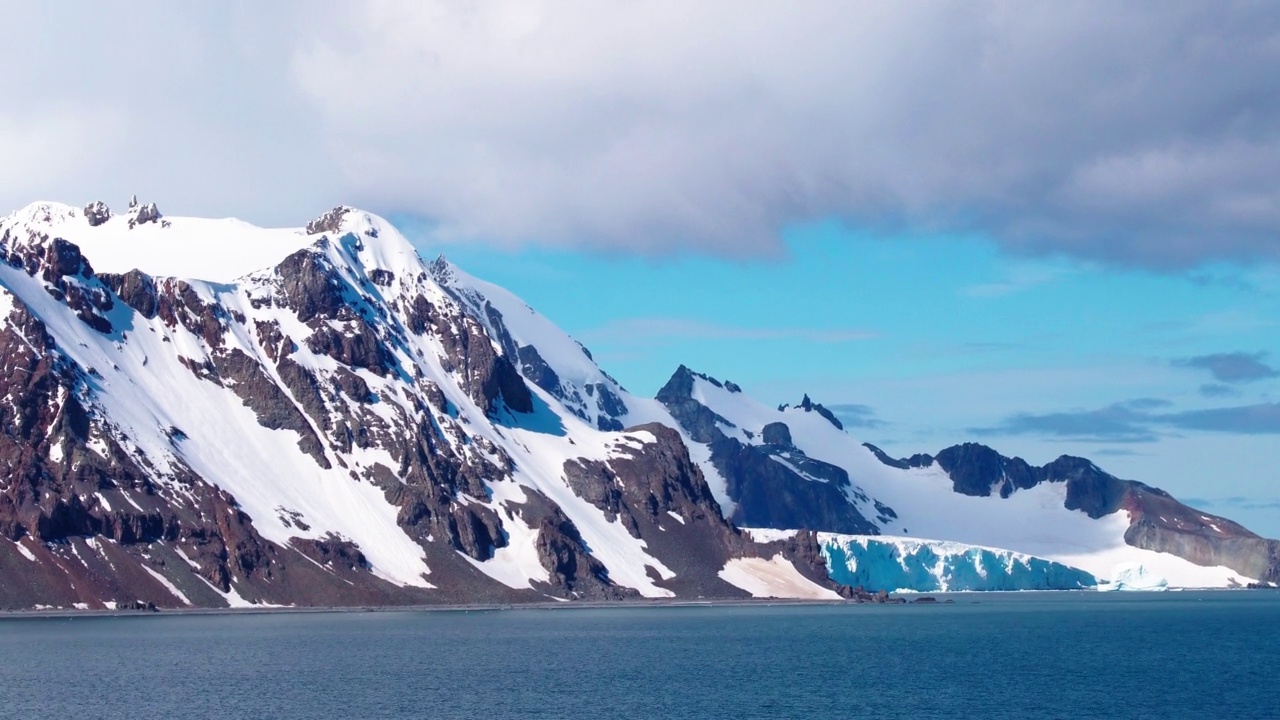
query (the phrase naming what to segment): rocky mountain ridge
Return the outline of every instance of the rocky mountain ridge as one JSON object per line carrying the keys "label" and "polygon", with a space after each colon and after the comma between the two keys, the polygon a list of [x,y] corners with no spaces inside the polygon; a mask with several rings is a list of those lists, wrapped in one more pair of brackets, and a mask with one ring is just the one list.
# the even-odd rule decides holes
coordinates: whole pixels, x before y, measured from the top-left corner
{"label": "rocky mountain ridge", "polygon": [[[1021,466],[973,450],[887,464],[854,443],[871,464],[812,447],[813,436],[853,442],[828,410],[811,401],[743,418],[741,388],[680,368],[655,400],[632,395],[595,364],[589,352],[508,292],[470,277],[442,258],[427,264],[389,223],[352,208],[336,208],[297,230],[261,230],[238,222],[164,217],[153,204],[135,203],[121,216],[98,202],[82,209],[40,202],[0,221],[0,587],[0,607],[116,607],[139,602],[159,606],[342,605],[533,601],[554,598],[832,596],[831,555],[813,533],[760,541],[739,526],[872,535],[929,519],[867,484],[867,478],[947,472],[958,499],[985,487],[1014,502],[1037,489]],[[1275,577],[1275,564],[1256,559],[1272,546],[1237,526],[1215,523],[1239,543],[1205,542],[1169,518],[1172,498],[1138,484],[1119,487],[1102,480],[1089,517],[1134,516],[1133,543],[1210,565],[1229,565],[1251,579]],[[162,274],[195,263],[204,279]]]}

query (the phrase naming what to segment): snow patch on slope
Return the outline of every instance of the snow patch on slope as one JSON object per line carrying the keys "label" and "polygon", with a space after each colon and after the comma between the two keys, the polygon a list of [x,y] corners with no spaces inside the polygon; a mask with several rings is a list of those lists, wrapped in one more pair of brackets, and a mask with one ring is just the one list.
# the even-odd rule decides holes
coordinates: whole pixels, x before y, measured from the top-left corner
{"label": "snow patch on slope", "polygon": [[141,567],[167,590],[177,599],[185,605],[191,606],[192,604],[185,594],[180,591],[175,585],[165,577],[156,571],[142,563]]}
{"label": "snow patch on slope", "polygon": [[760,558],[737,558],[729,560],[718,575],[722,580],[759,598],[785,598],[823,600],[839,600],[840,596],[830,589],[821,586],[806,578],[783,555],[779,554],[768,560]]}
{"label": "snow patch on slope", "polygon": [[528,501],[523,489],[517,483],[491,483],[491,502],[485,505],[496,511],[507,534],[508,545],[495,550],[492,557],[484,561],[478,561],[463,553],[458,554],[486,575],[509,587],[516,589],[532,589],[531,579],[546,583],[549,579],[549,572],[541,564],[536,548],[536,542],[539,531],[526,524],[518,513],[506,507],[506,503],[522,504]]}

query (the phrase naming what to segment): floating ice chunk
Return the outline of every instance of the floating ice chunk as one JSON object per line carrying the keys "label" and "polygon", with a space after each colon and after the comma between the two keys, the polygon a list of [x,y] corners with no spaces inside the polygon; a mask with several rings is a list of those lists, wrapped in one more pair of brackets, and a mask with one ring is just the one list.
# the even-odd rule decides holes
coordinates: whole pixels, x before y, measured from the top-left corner
{"label": "floating ice chunk", "polygon": [[1113,569],[1111,582],[1099,584],[1098,591],[1164,591],[1168,589],[1168,581],[1163,577],[1155,574],[1139,563],[1127,563],[1118,565]]}

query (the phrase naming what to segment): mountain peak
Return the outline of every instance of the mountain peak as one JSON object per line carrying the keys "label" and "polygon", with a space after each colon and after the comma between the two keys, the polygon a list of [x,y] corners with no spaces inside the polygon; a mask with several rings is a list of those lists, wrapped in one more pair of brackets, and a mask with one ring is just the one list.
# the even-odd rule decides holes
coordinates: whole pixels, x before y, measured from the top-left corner
{"label": "mountain peak", "polygon": [[695,380],[701,380],[731,393],[742,393],[741,387],[731,381],[721,381],[709,375],[692,370],[682,363],[668,381],[659,391],[655,398],[661,401],[669,399],[691,398]]}
{"label": "mountain peak", "polygon": [[2,220],[4,225],[23,224],[42,226],[55,226],[77,216],[78,212],[75,207],[63,203],[44,201],[37,201],[15,211]]}
{"label": "mountain peak", "polygon": [[389,222],[373,214],[346,205],[333,208],[299,228],[262,228],[234,218],[216,219],[161,215],[155,203],[134,202],[126,212],[114,215],[105,202],[95,201],[80,209],[62,203],[35,202],[0,220],[0,231],[10,231],[12,243],[45,236],[60,238],[78,246],[99,272],[124,273],[137,269],[153,277],[173,277],[226,283],[275,266],[294,252],[315,245],[321,236],[328,236],[335,247],[348,255],[344,262],[361,265],[370,272],[376,269],[416,275],[425,268],[415,249]]}

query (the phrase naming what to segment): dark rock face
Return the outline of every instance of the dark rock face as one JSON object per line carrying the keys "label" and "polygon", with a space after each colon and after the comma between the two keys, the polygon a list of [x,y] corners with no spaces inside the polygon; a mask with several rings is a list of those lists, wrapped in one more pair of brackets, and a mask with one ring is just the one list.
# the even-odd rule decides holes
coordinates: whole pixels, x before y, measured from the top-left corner
{"label": "dark rock face", "polygon": [[337,319],[340,310],[345,307],[343,295],[343,285],[321,254],[312,249],[302,249],[288,256],[276,268],[282,280],[282,286],[287,306],[294,311],[300,321],[306,323],[317,317]]}
{"label": "dark rock face", "polygon": [[528,345],[518,347],[517,355],[524,375],[537,386],[548,392],[554,394],[560,392],[560,379],[553,369],[546,363],[539,353],[536,347]]}
{"label": "dark rock face", "polygon": [[716,424],[731,428],[736,427],[731,423],[691,397],[695,378],[711,381],[706,376],[695,373],[682,364],[655,397],[664,405],[694,442],[709,443],[723,435]]}
{"label": "dark rock face", "polygon": [[1159,552],[1167,552],[1205,566],[1226,566],[1246,576],[1269,582],[1280,582],[1280,541],[1261,538],[1233,521],[1206,514],[1184,505],[1164,492],[1130,481],[1117,481],[1127,485],[1120,500],[1121,506],[1130,512],[1131,524],[1125,536],[1126,542],[1133,546]]}
{"label": "dark rock face", "polygon": [[[225,384],[242,399],[247,407],[251,408],[262,426],[271,429],[286,429],[296,431],[300,437],[298,444],[303,451],[312,456],[321,467],[328,468],[330,464],[324,453],[323,445],[307,420],[298,410],[293,398],[285,394],[264,372],[257,362],[237,348],[226,354],[215,356],[214,363],[216,374],[213,379],[221,384]],[[295,368],[305,373],[298,365],[290,363],[286,367]]]}
{"label": "dark rock face", "polygon": [[368,369],[379,376],[385,376],[396,366],[396,362],[390,351],[370,325],[359,317],[347,324],[344,332],[327,325],[320,325],[306,340],[307,347],[314,353],[328,356],[349,367]]}
{"label": "dark rock face", "polygon": [[158,296],[156,284],[150,276],[135,269],[123,274],[111,274],[103,273],[98,276],[120,299],[144,317],[150,319],[155,317],[158,309]]}
{"label": "dark rock face", "polygon": [[[771,452],[757,446],[747,445],[735,438],[723,437],[711,443],[711,460],[728,482],[728,494],[738,502],[732,518],[736,524],[748,527],[802,529],[855,534],[879,534],[878,528],[861,515],[845,494],[852,485],[847,474],[842,468],[805,457],[795,449],[788,452]],[[811,477],[820,478],[829,482],[816,481],[802,476],[774,458],[784,459],[792,466],[800,466]]]}
{"label": "dark rock face", "polygon": [[538,536],[536,548],[541,562],[549,571],[551,585],[566,591],[573,597],[588,599],[617,599],[639,596],[636,591],[616,585],[609,579],[607,569],[588,552],[579,532],[572,522],[558,512],[542,519],[538,526]]}
{"label": "dark rock face", "polygon": [[934,461],[932,456],[925,454],[916,454],[904,459],[896,459],[891,457],[878,447],[869,443],[863,443],[863,446],[872,452],[875,457],[882,463],[888,466],[900,469],[920,468],[929,467]]}
{"label": "dark rock face", "polygon": [[1040,481],[1038,475],[1022,458],[1005,458],[986,446],[974,443],[967,443],[942,450],[934,459],[952,477],[955,492],[973,496],[987,496],[997,487],[1002,497],[1007,497],[1013,490],[1031,488]]}
{"label": "dark rock face", "polygon": [[793,442],[789,427],[785,423],[779,422],[775,422],[764,426],[761,433],[761,438],[764,443],[768,445],[776,445],[786,447],[790,447]]}
{"label": "dark rock face", "polygon": [[1046,466],[1036,467],[1017,457],[1009,458],[984,445],[972,442],[945,448],[935,456],[917,454],[905,459],[893,459],[873,445],[864,444],[883,464],[902,469],[927,467],[936,462],[952,478],[954,492],[971,496],[982,497],[997,494],[1006,498],[1017,490],[1033,488],[1042,482],[1068,481],[1068,509],[1083,509],[1095,518],[1114,512],[1118,505],[1120,481],[1098,469],[1093,463],[1082,458],[1063,456]]}
{"label": "dark rock face", "polygon": [[485,412],[491,413],[497,410],[499,398],[514,412],[528,413],[533,411],[532,397],[522,377],[507,357],[497,352],[482,325],[468,316],[455,323],[440,320],[435,326],[435,331],[445,348],[444,366],[446,371],[459,373],[461,385]]}
{"label": "dark rock face", "polygon": [[696,377],[724,388],[724,385],[681,366],[657,396],[693,441],[709,444],[712,463],[728,483],[728,496],[738,503],[731,518],[735,524],[748,527],[802,529],[859,534],[878,534],[878,528],[864,517],[849,500],[845,492],[852,492],[851,480],[843,469],[806,456],[792,445],[790,430],[784,423],[772,423],[761,429],[762,446],[750,445],[727,435],[721,428],[733,429],[734,425],[691,397]]}
{"label": "dark rock face", "polygon": [[624,428],[618,418],[628,414],[628,409],[622,399],[605,383],[588,384],[585,389],[589,396],[594,396],[597,400],[597,408],[599,412],[597,416],[597,428],[606,431],[619,431]]}
{"label": "dark rock face", "polygon": [[731,523],[726,521],[700,470],[690,457],[678,432],[663,425],[647,424],[625,430],[630,440],[614,448],[616,456],[606,462],[578,460],[565,463],[566,478],[575,492],[605,512],[607,518],[620,522],[633,537],[639,538],[676,576],[663,580],[655,569],[650,574],[656,584],[680,594],[713,597],[740,596],[744,593],[718,579],[718,573],[728,559],[749,553],[751,545]]}
{"label": "dark rock face", "polygon": [[90,203],[84,207],[83,212],[90,226],[98,226],[109,220],[112,216],[110,209],[105,203],[99,200]]}
{"label": "dark rock face", "polygon": [[[484,328],[492,343],[498,346],[498,355],[514,368],[517,374],[562,402],[568,410],[584,420],[595,423],[598,429],[609,431],[620,431],[624,426],[619,419],[627,414],[628,410],[622,398],[606,383],[586,383],[581,385],[565,382],[543,357],[536,346],[519,344],[508,329],[503,313],[487,298],[472,288],[455,286],[455,271],[444,256],[440,256],[432,263],[429,272],[468,318]],[[514,406],[508,397],[508,406],[519,412],[528,412],[519,408],[520,399]],[[429,311],[429,304],[424,301],[422,311]],[[615,387],[617,382],[605,375]],[[583,348],[583,352],[590,358],[590,353]],[[420,323],[413,321],[411,328]]]}
{"label": "dark rock face", "polygon": [[46,234],[31,233],[26,244],[11,242],[10,233],[7,229],[0,241],[5,262],[42,282],[46,293],[58,302],[67,306],[79,320],[99,333],[107,334],[113,331],[112,323],[104,316],[115,306],[112,294],[96,276],[90,264],[83,257],[78,246],[60,238],[51,238]]}

